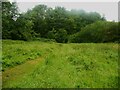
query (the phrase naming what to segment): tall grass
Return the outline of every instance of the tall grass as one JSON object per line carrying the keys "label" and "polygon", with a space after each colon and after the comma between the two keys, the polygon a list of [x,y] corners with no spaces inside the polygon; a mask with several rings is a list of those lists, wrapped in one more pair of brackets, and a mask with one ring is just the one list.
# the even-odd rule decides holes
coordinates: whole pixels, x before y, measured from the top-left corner
{"label": "tall grass", "polygon": [[[71,44],[73,43],[66,44],[42,42],[35,41],[29,42],[18,41],[4,40],[3,43],[3,68],[5,68],[9,69],[9,65],[13,66],[17,65],[15,64],[20,62],[20,64],[25,62],[28,60],[35,60],[35,58],[43,57],[44,59],[37,63],[31,72],[23,74],[25,75],[23,76],[17,77],[20,79],[12,80],[7,80],[3,83],[3,87],[7,87],[28,88],[117,88],[118,86],[118,45],[113,43],[100,43],[94,44],[96,43],[91,43]],[[23,69],[25,68],[20,68]]]}

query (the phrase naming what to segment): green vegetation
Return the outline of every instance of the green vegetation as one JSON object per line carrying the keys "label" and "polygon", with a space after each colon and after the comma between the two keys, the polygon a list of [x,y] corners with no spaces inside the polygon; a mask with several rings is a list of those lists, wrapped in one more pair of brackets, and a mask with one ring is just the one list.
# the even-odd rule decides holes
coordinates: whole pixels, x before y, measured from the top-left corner
{"label": "green vegetation", "polygon": [[23,63],[28,60],[33,60],[40,56],[45,54],[46,52],[47,54],[47,48],[44,48],[45,43],[44,45],[42,42],[40,43],[36,41],[32,42],[16,41],[7,40],[3,40],[3,45],[2,43],[3,47],[2,57],[3,63],[2,61],[3,65],[3,72],[4,70],[4,69],[8,67],[12,67],[16,65],[19,65]]}
{"label": "green vegetation", "polygon": [[81,31],[70,36],[69,41],[75,43],[73,42],[82,43],[91,43],[89,42],[97,43],[112,42],[120,42],[120,34],[119,30],[120,28],[118,27],[118,23],[113,22],[99,21],[97,22],[96,22],[92,24],[90,24],[82,28]]}
{"label": "green vegetation", "polygon": [[98,13],[96,12],[86,12],[83,10],[67,10],[63,7],[55,7],[54,9],[46,6],[47,5],[38,5],[24,13],[20,13],[18,12],[18,8],[15,2],[12,3],[8,2],[2,2],[2,21],[3,23],[2,38],[5,39],[22,40],[27,41],[32,40],[36,38],[42,38],[53,39],[60,43],[65,43],[70,42],[74,43],[97,42],[99,43],[104,42],[119,42],[120,40],[120,35],[118,31],[119,29],[118,22],[110,22],[105,20],[105,18]]}
{"label": "green vegetation", "polygon": [[[57,43],[53,42],[33,41],[28,42],[24,41],[3,40],[3,69],[6,69],[3,73],[3,87],[6,88],[58,88],[108,88],[117,88],[118,86],[118,44],[110,43],[91,43],[71,44],[73,43],[65,44]],[[11,66],[15,66],[12,69]],[[20,65],[17,64],[22,64]]]}
{"label": "green vegetation", "polygon": [[119,33],[120,26],[120,22],[113,22],[106,21],[106,19],[97,12],[87,12],[83,10],[68,10],[63,7],[58,6],[53,9],[44,5],[38,5],[27,11],[23,13],[19,13],[18,8],[16,2],[11,3],[9,2],[2,2],[2,37],[3,41],[2,48],[2,62],[0,61],[2,63],[3,81],[3,88],[117,88],[118,86],[118,44],[116,44],[120,42],[120,31]]}

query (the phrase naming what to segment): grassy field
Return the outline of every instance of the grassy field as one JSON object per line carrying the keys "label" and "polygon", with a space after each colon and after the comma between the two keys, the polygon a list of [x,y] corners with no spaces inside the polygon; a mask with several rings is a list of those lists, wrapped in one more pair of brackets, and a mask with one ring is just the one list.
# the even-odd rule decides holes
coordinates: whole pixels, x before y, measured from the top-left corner
{"label": "grassy field", "polygon": [[3,43],[2,47],[3,73],[3,88],[112,88],[117,88],[118,86],[118,44],[110,43],[89,43],[73,44],[71,43],[67,44],[63,44],[52,42],[31,41],[31,42],[18,41],[8,40],[3,40],[2,43]]}

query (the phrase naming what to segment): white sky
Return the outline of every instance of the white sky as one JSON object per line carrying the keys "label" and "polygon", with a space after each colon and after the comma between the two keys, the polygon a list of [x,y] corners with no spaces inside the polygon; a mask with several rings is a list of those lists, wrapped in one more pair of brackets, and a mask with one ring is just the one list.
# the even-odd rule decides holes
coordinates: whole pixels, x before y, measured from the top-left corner
{"label": "white sky", "polygon": [[28,10],[29,9],[33,8],[35,5],[44,4],[48,6],[49,7],[55,8],[53,7],[58,6],[60,6],[65,7],[65,8],[70,10],[71,9],[82,9],[89,12],[92,11],[94,12],[95,11],[101,14],[102,15],[104,14],[107,20],[111,21],[113,20],[118,21],[118,0],[98,0],[96,3],[96,0],[90,0],[92,1],[86,0],[84,0],[84,3],[83,0],[8,0],[11,1],[16,1],[18,2],[18,6],[20,10],[20,12],[24,12]]}

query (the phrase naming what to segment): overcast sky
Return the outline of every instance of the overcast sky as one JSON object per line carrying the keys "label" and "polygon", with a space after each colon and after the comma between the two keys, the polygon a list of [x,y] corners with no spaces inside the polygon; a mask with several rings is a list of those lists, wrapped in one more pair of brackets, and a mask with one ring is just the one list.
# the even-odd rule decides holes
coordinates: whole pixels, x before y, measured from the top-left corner
{"label": "overcast sky", "polygon": [[20,12],[24,12],[28,10],[28,9],[32,9],[35,5],[44,4],[48,6],[49,7],[55,8],[53,7],[57,6],[61,6],[64,7],[69,10],[72,9],[82,9],[88,12],[92,12],[90,11],[95,12],[93,11],[100,13],[101,15],[105,15],[106,19],[110,21],[114,20],[117,21],[118,21],[118,4],[117,0],[113,2],[109,0],[109,2],[106,0],[106,3],[105,0],[102,2],[95,2],[94,0],[90,0],[94,2],[87,2],[86,0],[83,2],[79,2],[74,0],[71,2],[55,2],[57,1],[49,2],[44,0],[44,2],[42,1],[39,2],[39,0],[37,0],[33,2],[29,0],[29,3],[28,0],[25,1],[27,2],[23,1],[22,2],[19,0],[14,0],[18,2],[18,5]]}

